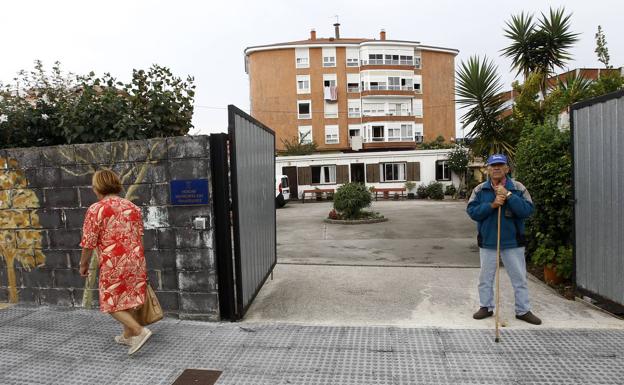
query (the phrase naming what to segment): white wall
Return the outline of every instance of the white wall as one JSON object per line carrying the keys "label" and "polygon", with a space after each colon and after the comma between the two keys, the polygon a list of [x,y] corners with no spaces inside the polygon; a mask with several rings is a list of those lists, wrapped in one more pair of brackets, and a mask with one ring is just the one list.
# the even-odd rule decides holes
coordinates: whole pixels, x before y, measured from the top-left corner
{"label": "white wall", "polygon": [[[329,165],[349,165],[353,163],[373,164],[393,162],[420,162],[420,181],[415,182],[417,187],[421,184],[428,184],[435,181],[435,171],[436,161],[447,159],[448,150],[415,150],[413,151],[377,152],[365,153],[358,153],[350,154],[346,153],[326,154],[320,154],[301,156],[285,156],[276,158],[276,175],[282,175],[282,167],[292,166],[303,167]],[[301,197],[303,190],[315,189],[315,187],[324,188],[337,188],[341,184],[323,184],[319,185],[298,185],[298,196]],[[372,186],[383,188],[404,187],[405,182],[393,182],[371,183],[366,182],[366,186]],[[456,174],[452,174],[451,181],[440,181],[444,186],[452,184],[458,187],[459,183],[459,179]],[[349,175],[351,171],[349,166]]]}

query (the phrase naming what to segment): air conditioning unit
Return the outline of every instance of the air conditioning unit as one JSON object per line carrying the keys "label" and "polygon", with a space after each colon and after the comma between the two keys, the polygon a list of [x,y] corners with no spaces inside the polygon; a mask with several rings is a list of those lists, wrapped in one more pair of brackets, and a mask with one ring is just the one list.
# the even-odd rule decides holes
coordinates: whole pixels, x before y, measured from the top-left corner
{"label": "air conditioning unit", "polygon": [[416,135],[415,138],[415,142],[418,143],[422,143],[424,138],[422,135]]}

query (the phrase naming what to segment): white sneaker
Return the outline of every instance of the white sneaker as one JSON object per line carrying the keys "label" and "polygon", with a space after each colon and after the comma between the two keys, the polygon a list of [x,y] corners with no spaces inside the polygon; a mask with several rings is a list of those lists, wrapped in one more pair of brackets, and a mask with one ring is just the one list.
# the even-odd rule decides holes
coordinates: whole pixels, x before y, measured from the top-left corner
{"label": "white sneaker", "polygon": [[142,331],[139,335],[131,337],[130,340],[131,344],[129,349],[127,354],[131,355],[138,351],[147,341],[150,337],[151,337],[152,333],[148,328],[144,327]]}
{"label": "white sneaker", "polygon": [[127,338],[123,336],[123,334],[115,336],[114,337],[115,342],[119,344],[124,345],[130,346],[131,344],[131,340],[130,342],[131,337]]}

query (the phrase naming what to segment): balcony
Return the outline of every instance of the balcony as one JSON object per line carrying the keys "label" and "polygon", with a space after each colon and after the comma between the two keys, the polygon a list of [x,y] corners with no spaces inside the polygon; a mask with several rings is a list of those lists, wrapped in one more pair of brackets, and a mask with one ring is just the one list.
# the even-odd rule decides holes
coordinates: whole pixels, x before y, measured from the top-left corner
{"label": "balcony", "polygon": [[415,142],[414,136],[396,137],[384,136],[386,137],[381,137],[363,138],[363,142],[366,143],[390,142]]}

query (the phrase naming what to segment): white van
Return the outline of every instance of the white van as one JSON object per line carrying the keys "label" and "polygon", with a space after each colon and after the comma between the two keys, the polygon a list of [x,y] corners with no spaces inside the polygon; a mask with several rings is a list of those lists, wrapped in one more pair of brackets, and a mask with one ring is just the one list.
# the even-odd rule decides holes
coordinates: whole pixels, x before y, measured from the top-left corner
{"label": "white van", "polygon": [[290,195],[290,191],[288,179],[287,175],[278,175],[276,181],[276,207],[283,207],[289,199]]}

